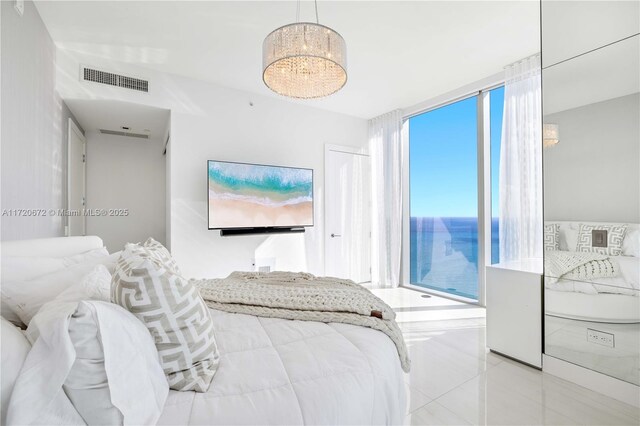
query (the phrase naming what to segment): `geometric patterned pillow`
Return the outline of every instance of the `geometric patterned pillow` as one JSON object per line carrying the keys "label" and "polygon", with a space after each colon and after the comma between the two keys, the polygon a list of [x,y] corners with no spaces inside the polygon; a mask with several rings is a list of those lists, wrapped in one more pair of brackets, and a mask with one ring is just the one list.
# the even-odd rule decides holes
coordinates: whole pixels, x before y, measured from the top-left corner
{"label": "geometric patterned pillow", "polygon": [[[625,235],[627,229],[627,225],[589,225],[581,224],[577,244],[576,251],[581,252],[592,252],[606,255],[617,256],[621,255],[622,251],[622,246]],[[592,247],[592,230],[603,230],[607,231],[607,247]]]}
{"label": "geometric patterned pillow", "polygon": [[210,313],[199,292],[192,283],[150,255],[147,247],[137,244],[127,244],[118,261],[112,281],[112,302],[123,307],[135,315],[147,328],[154,339],[161,363],[171,389],[182,391],[206,392],[218,367],[219,357]]}
{"label": "geometric patterned pillow", "polygon": [[544,224],[544,250],[559,250],[559,224]]}
{"label": "geometric patterned pillow", "polygon": [[181,275],[181,272],[176,262],[172,257],[170,253],[163,245],[152,238],[148,238],[142,245],[153,258],[159,262],[165,265],[171,269],[177,274]]}

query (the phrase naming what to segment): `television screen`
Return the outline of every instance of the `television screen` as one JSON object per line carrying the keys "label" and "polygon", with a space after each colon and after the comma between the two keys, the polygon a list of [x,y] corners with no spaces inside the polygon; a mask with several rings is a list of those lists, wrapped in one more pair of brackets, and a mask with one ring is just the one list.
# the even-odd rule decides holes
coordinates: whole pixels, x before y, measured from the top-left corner
{"label": "television screen", "polygon": [[296,227],[313,226],[313,169],[306,169],[209,160],[208,165],[208,229],[225,229],[277,227]]}

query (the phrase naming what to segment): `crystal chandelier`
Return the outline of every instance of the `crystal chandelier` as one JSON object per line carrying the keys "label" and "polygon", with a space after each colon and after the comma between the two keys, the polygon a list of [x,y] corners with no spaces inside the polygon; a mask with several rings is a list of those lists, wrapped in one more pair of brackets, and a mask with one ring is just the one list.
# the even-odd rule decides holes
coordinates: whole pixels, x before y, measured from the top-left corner
{"label": "crystal chandelier", "polygon": [[316,23],[299,22],[299,12],[300,4],[298,0],[296,23],[283,26],[271,32],[265,39],[263,43],[263,80],[267,87],[277,93],[288,97],[305,99],[318,98],[330,95],[338,91],[345,85],[347,80],[346,65],[346,45],[342,36],[331,28],[319,24],[317,8],[317,2],[315,3]]}

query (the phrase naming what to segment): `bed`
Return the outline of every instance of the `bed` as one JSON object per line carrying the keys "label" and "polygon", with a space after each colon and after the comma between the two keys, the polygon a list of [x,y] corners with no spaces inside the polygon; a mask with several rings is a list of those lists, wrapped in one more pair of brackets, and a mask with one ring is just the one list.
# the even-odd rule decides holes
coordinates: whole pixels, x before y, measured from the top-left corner
{"label": "bed", "polygon": [[[206,393],[170,391],[161,415],[158,424],[395,424],[403,422],[407,402],[404,384],[404,376],[395,346],[385,334],[372,329],[345,324],[287,320],[229,313],[211,310],[220,357],[220,363],[211,385]],[[62,238],[2,243],[2,256],[66,256],[103,246],[98,237],[68,237]]]}
{"label": "bed", "polygon": [[[615,276],[601,276],[590,279],[578,279],[553,273],[554,268],[550,264],[556,256],[571,256],[575,250],[580,222],[546,222],[546,225],[557,225],[559,229],[559,251],[545,250],[545,353],[635,384],[640,384],[640,356],[637,351],[640,346],[640,258],[638,254],[640,247],[640,235],[638,224],[628,224],[622,247],[622,253],[618,256],[606,256],[615,266]],[[609,341],[597,341],[593,336],[605,336]],[[591,225],[613,225],[608,223],[587,223]]]}
{"label": "bed", "polygon": [[[623,244],[623,251],[621,256],[608,256],[615,263],[617,270],[616,277],[601,277],[590,279],[579,279],[553,276],[549,271],[548,258],[545,262],[545,312],[556,317],[606,323],[640,323],[640,258],[638,254],[640,242],[640,225],[629,223]],[[546,222],[546,226],[557,224],[559,228],[559,254],[572,252],[575,248],[578,236],[579,222],[559,221],[561,222]],[[607,225],[610,223],[598,223],[590,222],[589,225]],[[545,252],[547,258],[555,253]]]}

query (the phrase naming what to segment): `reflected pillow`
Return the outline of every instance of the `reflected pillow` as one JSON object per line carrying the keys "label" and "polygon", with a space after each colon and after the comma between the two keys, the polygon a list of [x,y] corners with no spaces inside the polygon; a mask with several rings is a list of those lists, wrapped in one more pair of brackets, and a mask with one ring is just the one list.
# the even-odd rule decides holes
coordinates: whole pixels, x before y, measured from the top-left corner
{"label": "reflected pillow", "polygon": [[544,229],[544,250],[560,250],[560,237],[559,228],[560,228],[559,224],[545,224]]}
{"label": "reflected pillow", "polygon": [[628,230],[623,242],[622,253],[623,256],[629,256],[640,257],[640,230],[637,229],[632,231]]}
{"label": "reflected pillow", "polygon": [[[618,256],[622,254],[622,247],[627,228],[627,225],[589,225],[581,224],[577,242],[576,251],[581,252],[590,252],[613,256]],[[607,247],[593,247],[592,238],[592,230],[602,230],[607,231]]]}

